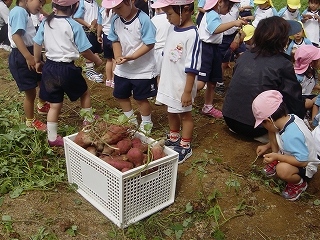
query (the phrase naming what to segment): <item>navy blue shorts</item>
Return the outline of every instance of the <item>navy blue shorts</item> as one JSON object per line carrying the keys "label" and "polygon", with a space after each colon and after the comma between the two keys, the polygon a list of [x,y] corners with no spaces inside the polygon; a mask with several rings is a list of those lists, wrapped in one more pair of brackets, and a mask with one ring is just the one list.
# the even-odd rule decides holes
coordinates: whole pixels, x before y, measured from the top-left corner
{"label": "navy blue shorts", "polygon": [[90,31],[88,31],[85,29],[87,37],[92,46],[90,49],[93,53],[98,53],[99,55],[102,51],[101,42],[100,44],[97,40],[97,35],[94,33]]}
{"label": "navy blue shorts", "polygon": [[198,77],[198,80],[206,82],[210,82],[214,83],[218,82],[222,82],[222,70],[221,66],[222,62],[222,56],[218,44],[215,44],[202,42],[202,51],[201,62],[201,66]]}
{"label": "navy blue shorts", "polygon": [[114,55],[112,45],[112,41],[110,41],[107,37],[107,35],[103,34],[103,46],[104,58],[109,59],[113,59],[114,57]]}
{"label": "navy blue shorts", "polygon": [[251,10],[249,11],[245,11],[239,12],[240,17],[252,16],[252,14]]}
{"label": "navy blue shorts", "polygon": [[308,177],[306,175],[306,168],[304,167],[298,167],[299,172],[298,173],[299,176],[303,179],[308,182],[312,179]]}
{"label": "navy blue shorts", "polygon": [[[38,86],[38,83],[41,79],[41,74],[36,73],[36,71],[30,70],[29,69],[26,60],[19,50],[16,48],[12,48],[12,51],[9,56],[9,68],[12,75],[19,89],[19,91],[25,91],[29,90],[34,89]],[[28,47],[29,52],[33,55],[33,47]]]}
{"label": "navy blue shorts", "polygon": [[233,52],[232,52],[230,48],[230,44],[233,42],[235,35],[236,37],[237,32],[234,33],[229,35],[223,35],[223,38],[222,42],[219,46],[220,51],[222,55],[222,62],[224,63],[229,62],[233,62],[235,58],[235,56],[245,51],[246,51],[246,47],[244,43],[242,43],[238,46],[240,47]]}
{"label": "navy blue shorts", "polygon": [[114,77],[114,83],[115,83],[114,87],[113,96],[116,98],[121,99],[125,99],[130,98],[132,94],[135,100],[144,100],[150,97],[152,97],[156,96],[157,92],[157,82],[156,77],[151,79],[131,79],[120,77],[116,75]]}
{"label": "navy blue shorts", "polygon": [[73,62],[68,63],[60,62],[55,62],[47,59],[43,67],[42,74],[42,80],[40,86],[40,98],[51,103],[59,103],[63,102],[65,92],[71,101],[75,101],[81,97],[88,89],[86,82],[82,75],[82,70],[80,67],[76,67]]}

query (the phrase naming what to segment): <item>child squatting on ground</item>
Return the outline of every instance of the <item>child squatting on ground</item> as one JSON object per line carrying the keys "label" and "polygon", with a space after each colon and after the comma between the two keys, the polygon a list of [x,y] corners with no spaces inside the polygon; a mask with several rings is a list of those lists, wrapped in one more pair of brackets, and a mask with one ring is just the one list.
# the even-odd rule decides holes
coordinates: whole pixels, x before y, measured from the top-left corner
{"label": "child squatting on ground", "polygon": [[[8,35],[12,51],[9,56],[9,69],[20,91],[25,93],[24,101],[23,105],[26,118],[26,123],[27,127],[31,127],[41,131],[46,131],[46,125],[34,117],[34,104],[37,92],[36,89],[41,79],[41,75],[35,71],[35,60],[33,54],[33,38],[36,34],[36,30],[32,22],[30,14],[37,14],[45,3],[45,0],[17,0],[16,5],[10,12],[9,16]],[[47,114],[50,106],[40,96],[37,106],[39,114]],[[46,3],[52,2],[50,0]]]}
{"label": "child squatting on ground", "polygon": [[[317,171],[317,167],[320,162],[318,158],[314,139],[311,132],[300,118],[293,114],[288,114],[286,106],[283,101],[283,97],[279,91],[273,90],[269,90],[261,93],[255,98],[252,104],[252,108],[253,114],[256,120],[255,127],[261,124],[268,130],[269,137],[269,141],[266,145],[258,146],[256,152],[258,156],[263,156],[264,160],[267,165],[263,168],[263,172],[268,178],[276,174],[281,179],[287,182],[286,186],[281,195],[286,199],[293,201],[299,198],[300,194],[305,191],[308,185],[307,183]],[[272,153],[264,153],[270,148]]]}
{"label": "child squatting on ground", "polygon": [[[168,117],[170,132],[166,141],[164,144],[179,153],[179,163],[183,162],[192,155],[191,142],[194,126],[192,115],[192,104],[196,95],[197,89],[195,78],[199,71],[201,64],[201,44],[196,27],[193,23],[191,18],[194,11],[194,5],[193,0],[159,0],[151,6],[157,8],[162,8],[167,15],[169,22],[173,25],[169,30],[163,53],[163,59],[159,84],[156,100],[167,105]],[[180,135],[180,127],[182,131]]]}
{"label": "child squatting on ground", "polygon": [[[63,105],[64,93],[68,96],[71,101],[75,101],[80,98],[82,111],[87,112],[85,119],[83,123],[85,125],[94,120],[94,116],[91,106],[90,94],[85,80],[82,75],[82,69],[75,66],[74,61],[79,58],[79,52],[85,58],[93,62],[98,66],[102,64],[102,60],[90,50],[91,45],[82,27],[71,17],[78,6],[78,0],[52,0],[53,6],[56,10],[48,16],[46,20],[42,21],[35,37],[33,38],[34,42],[34,46],[36,69],[38,73],[42,72],[42,78],[40,90],[40,97],[44,99],[50,103],[50,109],[47,116],[47,122],[48,142],[50,146],[63,146],[63,138],[57,134],[58,118]],[[41,52],[43,43],[45,47],[46,62],[43,64],[41,61]]]}
{"label": "child squatting on ground", "polygon": [[134,124],[139,125],[135,117],[130,98],[132,94],[138,105],[141,117],[140,131],[146,134],[150,134],[153,124],[151,120],[151,106],[147,98],[156,96],[157,91],[156,70],[156,65],[154,55],[154,49],[156,30],[148,15],[136,7],[133,0],[104,0],[101,5],[107,9],[112,9],[115,14],[111,21],[111,26],[108,38],[112,43],[116,65],[114,72],[114,88],[113,95],[117,100],[124,113]]}

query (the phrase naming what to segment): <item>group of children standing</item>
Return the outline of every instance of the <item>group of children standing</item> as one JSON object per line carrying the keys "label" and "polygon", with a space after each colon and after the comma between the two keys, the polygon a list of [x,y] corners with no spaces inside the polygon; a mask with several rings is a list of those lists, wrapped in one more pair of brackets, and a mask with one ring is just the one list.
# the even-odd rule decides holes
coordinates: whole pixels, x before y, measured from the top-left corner
{"label": "group of children standing", "polygon": [[[102,60],[98,57],[103,43],[104,56],[107,60],[106,67],[106,85],[114,87],[113,95],[118,101],[125,115],[138,127],[138,122],[132,107],[131,96],[136,101],[141,117],[140,130],[149,135],[152,127],[151,108],[148,98],[155,97],[158,102],[167,106],[169,131],[165,145],[179,152],[179,163],[183,162],[192,155],[191,143],[194,125],[192,114],[192,105],[197,92],[206,85],[202,114],[221,119],[222,113],[213,106],[214,89],[223,83],[221,43],[231,44],[236,31],[223,35],[228,29],[244,27],[245,41],[249,41],[259,20],[277,14],[270,0],[254,0],[258,7],[252,17],[251,13],[252,1],[244,1],[234,9],[235,13],[224,22],[220,16],[229,14],[235,5],[240,3],[240,0],[209,0],[199,3],[200,10],[197,27],[193,24],[194,4],[193,0],[157,0],[150,7],[163,10],[171,26],[167,24],[164,36],[157,39],[157,29],[148,15],[136,7],[133,0],[103,0],[101,9],[94,0],[52,0],[53,12],[41,23],[37,32],[33,26],[29,13],[37,14],[44,4],[49,2],[34,0],[19,0],[10,13],[8,25],[9,39],[12,50],[9,59],[9,68],[20,90],[25,92],[24,108],[26,116],[26,124],[37,129],[47,131],[49,146],[63,146],[63,138],[57,134],[58,117],[62,108],[64,93],[73,101],[80,99],[82,110],[92,114],[90,94],[80,68],[74,65],[74,61],[79,58],[79,54],[86,58],[86,76],[96,82],[103,82],[102,76],[95,71],[94,66],[102,65]],[[315,4],[319,7],[319,0],[310,0],[308,9],[301,20],[308,30],[308,20],[316,20],[318,25],[319,14],[312,9]],[[34,118],[33,108],[36,95],[36,87],[40,84],[38,111],[47,114],[47,124],[42,123]],[[314,75],[314,68],[318,68],[318,62],[309,62],[306,68],[296,74],[305,74],[310,69],[310,75],[304,75],[303,79]],[[297,0],[288,0],[288,8],[280,11],[285,16],[291,16],[295,7],[300,7],[298,3],[291,5]],[[269,119],[275,129],[279,130],[283,128],[282,124],[276,125],[276,119],[266,116],[261,122]],[[44,64],[41,57],[42,45],[45,49],[46,61]],[[297,64],[301,61],[298,49],[295,54]],[[306,185],[302,180],[301,192],[294,200],[305,190]],[[265,157],[265,162],[270,163],[269,158],[279,160],[269,155]],[[154,49],[159,39],[163,40],[163,44]],[[257,152],[260,156],[266,149],[257,148]],[[155,55],[162,65],[157,67]],[[301,179],[296,178],[293,182],[301,184]],[[313,45],[319,43],[319,36],[317,40],[312,40]],[[84,119],[86,124],[93,119]],[[318,54],[311,59],[317,61]],[[302,164],[298,166],[303,168],[307,164]],[[314,115],[319,114],[314,109]]]}

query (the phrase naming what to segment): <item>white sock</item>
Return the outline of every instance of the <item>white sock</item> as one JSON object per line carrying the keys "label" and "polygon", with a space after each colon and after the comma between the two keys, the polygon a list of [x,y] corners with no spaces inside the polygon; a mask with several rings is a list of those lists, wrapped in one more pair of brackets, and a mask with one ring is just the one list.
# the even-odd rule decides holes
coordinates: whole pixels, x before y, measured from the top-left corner
{"label": "white sock", "polygon": [[129,111],[123,113],[129,118],[132,117],[132,116],[134,113],[133,109],[132,109]]}
{"label": "white sock", "polygon": [[144,116],[141,115],[141,118],[142,122],[152,122],[151,117],[151,113],[150,115]]}
{"label": "white sock", "polygon": [[217,86],[221,86],[222,85],[223,87],[224,83],[223,82],[221,83],[217,82],[216,85]]}
{"label": "white sock", "polygon": [[47,128],[48,140],[51,141],[55,141],[57,138],[57,133],[58,123],[56,122],[47,122]]}

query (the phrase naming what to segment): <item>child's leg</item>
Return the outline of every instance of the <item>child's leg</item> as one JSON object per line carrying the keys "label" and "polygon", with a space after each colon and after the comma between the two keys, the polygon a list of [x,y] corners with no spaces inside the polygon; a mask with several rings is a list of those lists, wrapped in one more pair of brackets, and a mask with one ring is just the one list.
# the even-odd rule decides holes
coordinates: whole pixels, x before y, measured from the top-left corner
{"label": "child's leg", "polygon": [[213,107],[214,91],[215,85],[211,82],[207,82],[207,87],[205,91],[204,100],[204,106],[202,109],[202,114],[216,118],[222,118],[223,116],[221,111]]}
{"label": "child's leg", "polygon": [[105,72],[106,70],[106,85],[110,87],[112,87],[113,83],[113,65],[114,67],[113,59],[109,58],[107,58],[106,61]]}
{"label": "child's leg", "polygon": [[58,126],[58,118],[62,108],[63,103],[62,102],[60,103],[50,103],[50,108],[47,117],[47,125],[48,141],[50,146],[63,146],[63,140],[61,136],[58,136],[57,132]]}
{"label": "child's leg", "polygon": [[194,123],[193,119],[192,114],[191,112],[185,112],[180,114],[182,126],[182,130],[181,139],[180,145],[185,148],[189,148],[190,146],[191,140],[193,135]]}
{"label": "child's leg", "polygon": [[36,96],[36,88],[25,91],[24,106],[24,111],[27,119],[33,119],[34,117],[34,104]]}
{"label": "child's leg", "polygon": [[82,108],[91,108],[91,103],[90,92],[88,89],[80,98],[81,109]]}

